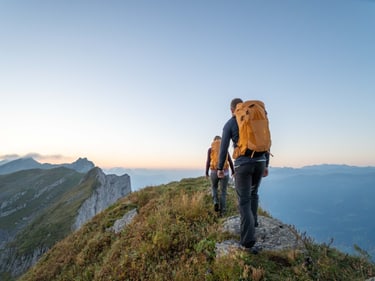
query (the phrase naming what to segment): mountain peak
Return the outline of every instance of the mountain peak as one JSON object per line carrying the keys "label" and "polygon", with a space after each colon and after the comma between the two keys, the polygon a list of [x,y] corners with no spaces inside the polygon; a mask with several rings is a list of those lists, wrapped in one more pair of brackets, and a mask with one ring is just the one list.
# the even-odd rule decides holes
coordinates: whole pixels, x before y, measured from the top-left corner
{"label": "mountain peak", "polygon": [[82,158],[80,157],[74,162],[70,164],[66,164],[68,165],[65,167],[71,168],[79,172],[81,172],[85,173],[89,171],[90,170],[95,167],[94,163],[86,158]]}

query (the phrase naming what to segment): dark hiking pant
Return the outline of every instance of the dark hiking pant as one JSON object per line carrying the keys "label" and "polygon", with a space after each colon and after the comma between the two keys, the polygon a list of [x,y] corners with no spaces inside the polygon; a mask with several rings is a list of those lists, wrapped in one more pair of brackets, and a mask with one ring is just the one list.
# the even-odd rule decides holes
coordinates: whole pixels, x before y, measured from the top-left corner
{"label": "dark hiking pant", "polygon": [[215,204],[219,204],[219,209],[222,214],[226,211],[226,204],[227,188],[229,180],[229,175],[225,175],[224,178],[219,179],[217,176],[217,172],[216,170],[212,170],[210,174],[213,203]]}
{"label": "dark hiking pant", "polygon": [[235,167],[235,186],[237,194],[240,216],[240,244],[245,247],[252,247],[255,242],[255,224],[257,224],[257,213],[259,197],[258,194],[258,189],[265,169],[266,163],[265,161],[254,161],[254,162]]}

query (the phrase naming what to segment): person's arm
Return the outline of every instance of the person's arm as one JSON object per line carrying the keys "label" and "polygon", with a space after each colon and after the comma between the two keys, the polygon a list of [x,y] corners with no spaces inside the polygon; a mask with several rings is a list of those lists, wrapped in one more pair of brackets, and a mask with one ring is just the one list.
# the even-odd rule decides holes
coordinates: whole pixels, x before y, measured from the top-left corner
{"label": "person's arm", "polygon": [[228,149],[230,142],[231,137],[231,133],[230,122],[228,121],[225,125],[223,129],[221,141],[219,158],[218,169],[219,170],[223,170],[225,161],[226,161],[226,157],[228,153]]}
{"label": "person's arm", "polygon": [[228,151],[227,156],[228,154],[228,160],[230,168],[232,172],[232,176],[233,176],[235,172],[233,162],[231,157]]}
{"label": "person's arm", "polygon": [[268,168],[270,160],[270,153],[268,152],[265,154],[266,158],[266,167],[263,174],[263,177],[267,177],[269,173],[269,168]]}
{"label": "person's arm", "polygon": [[209,148],[207,154],[206,166],[205,173],[206,177],[210,176],[209,175],[209,170],[211,159],[210,157],[211,153],[211,148]]}
{"label": "person's arm", "polygon": [[233,122],[236,122],[236,120],[232,118],[224,125],[222,135],[220,149],[219,160],[217,172],[217,176],[220,178],[224,178],[224,170],[223,172],[224,164],[225,162],[227,157],[229,144],[232,137],[232,130]]}
{"label": "person's arm", "polygon": [[269,168],[267,167],[265,167],[265,169],[263,173],[263,177],[267,177],[269,173]]}

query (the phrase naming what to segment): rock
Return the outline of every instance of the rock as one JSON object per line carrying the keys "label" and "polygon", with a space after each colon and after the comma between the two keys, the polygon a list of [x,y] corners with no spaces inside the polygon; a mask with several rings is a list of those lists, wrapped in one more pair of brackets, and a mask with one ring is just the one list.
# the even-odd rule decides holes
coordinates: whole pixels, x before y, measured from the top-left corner
{"label": "rock", "polygon": [[114,232],[117,233],[121,232],[121,230],[129,224],[130,224],[137,214],[137,209],[135,208],[124,214],[124,216],[120,219],[116,220],[114,224],[109,230]]}
{"label": "rock", "polygon": [[[264,250],[281,251],[279,250],[291,249],[304,250],[304,245],[298,234],[289,226],[284,224],[276,219],[263,216],[258,216],[259,225],[256,229],[255,236],[257,241],[255,246],[259,247]],[[241,246],[238,241],[228,240],[216,244],[216,255],[221,256],[225,255],[234,250],[241,248]],[[231,216],[223,223],[223,231],[227,231],[233,234],[240,235],[240,216]]]}

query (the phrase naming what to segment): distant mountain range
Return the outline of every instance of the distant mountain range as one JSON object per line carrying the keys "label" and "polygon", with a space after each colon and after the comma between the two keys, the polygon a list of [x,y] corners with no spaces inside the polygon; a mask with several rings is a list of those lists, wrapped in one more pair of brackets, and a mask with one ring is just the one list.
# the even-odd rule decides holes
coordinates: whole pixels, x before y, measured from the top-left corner
{"label": "distant mountain range", "polygon": [[86,158],[78,158],[74,163],[58,164],[40,163],[32,158],[20,158],[12,161],[8,161],[1,163],[0,161],[0,175],[8,174],[11,173],[23,170],[34,169],[49,169],[59,167],[65,167],[69,169],[72,169],[80,173],[84,173],[87,172],[95,166],[93,162],[90,161]]}

